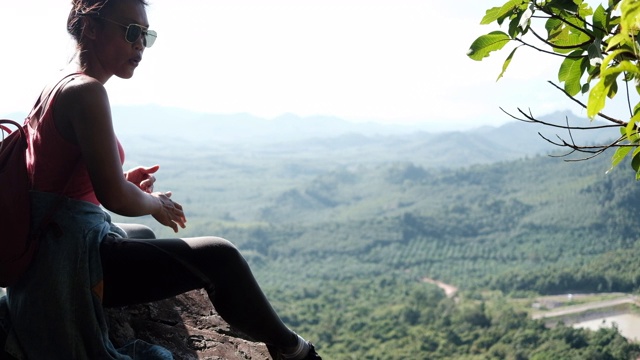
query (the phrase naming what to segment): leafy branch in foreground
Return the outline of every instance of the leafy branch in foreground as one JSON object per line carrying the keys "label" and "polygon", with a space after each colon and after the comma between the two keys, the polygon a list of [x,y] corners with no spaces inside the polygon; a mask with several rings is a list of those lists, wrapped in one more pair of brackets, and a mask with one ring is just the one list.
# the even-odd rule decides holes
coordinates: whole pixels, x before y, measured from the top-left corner
{"label": "leafy branch in foreground", "polygon": [[[518,49],[525,47],[548,55],[564,58],[558,70],[558,81],[562,86],[549,82],[566,96],[586,109],[587,115],[592,121],[597,117],[611,123],[604,126],[578,127],[567,125],[556,125],[542,121],[518,108],[523,117],[507,114],[518,120],[562,128],[568,131],[569,141],[558,137],[558,142],[542,137],[554,145],[570,148],[569,154],[576,152],[588,154],[580,160],[590,159],[611,148],[616,148],[612,161],[613,168],[627,157],[631,157],[631,164],[636,173],[636,179],[640,179],[640,136],[639,132],[640,114],[640,102],[632,103],[632,88],[635,88],[635,97],[640,93],[640,45],[637,38],[640,31],[640,0],[609,0],[606,6],[600,4],[594,9],[585,0],[509,0],[501,6],[488,9],[480,24],[506,25],[507,31],[496,30],[477,38],[471,45],[467,55],[474,60],[480,61],[494,52],[503,50],[507,44],[515,44],[503,64],[498,80],[504,75]],[[572,130],[595,130],[611,127],[620,128],[620,137],[610,143],[593,146],[579,145],[573,141]],[[620,83],[625,92],[629,111],[628,118],[621,120],[604,113],[607,99],[613,99],[620,91]],[[576,98],[577,94],[588,95],[588,100],[585,105]]]}

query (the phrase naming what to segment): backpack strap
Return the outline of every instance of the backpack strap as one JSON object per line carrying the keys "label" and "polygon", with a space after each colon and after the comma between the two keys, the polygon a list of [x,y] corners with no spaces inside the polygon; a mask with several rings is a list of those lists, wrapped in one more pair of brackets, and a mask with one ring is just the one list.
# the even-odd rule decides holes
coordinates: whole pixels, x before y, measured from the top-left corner
{"label": "backpack strap", "polygon": [[55,100],[56,96],[61,90],[64,86],[74,79],[74,76],[83,74],[80,72],[74,72],[64,76],[48,91],[44,97],[42,96],[45,94],[45,90],[43,90],[25,120],[25,124],[29,123],[33,118],[37,116],[39,118],[35,124],[32,124],[33,130],[37,129],[38,126],[42,117],[44,117],[47,112],[52,105]]}
{"label": "backpack strap", "polygon": [[[28,126],[30,121],[34,116],[38,117],[36,123],[32,125],[32,129],[36,131],[42,119],[47,113],[53,104],[57,95],[65,85],[74,79],[74,76],[83,74],[79,72],[68,74],[61,78],[49,91],[44,99],[42,97],[43,91],[27,117],[26,117],[24,126],[20,129],[24,131],[24,127]],[[63,189],[58,195],[56,199],[42,219],[38,226],[34,227],[30,235],[32,241],[37,240],[42,233],[52,224],[53,217],[57,210],[64,200],[65,198],[64,194],[71,183],[75,171],[79,166],[78,162],[71,173]],[[33,174],[31,172],[28,177],[33,178]],[[27,141],[30,147],[30,142],[28,139]],[[30,181],[33,185],[33,180]]]}
{"label": "backpack strap", "polygon": [[[0,138],[0,152],[6,144],[4,140],[8,137],[4,134],[11,135],[15,131],[20,132],[20,140],[23,144],[24,148],[28,147],[27,146],[27,137],[26,132],[23,126],[16,122],[12,120],[8,119],[0,119],[0,132],[2,135]],[[6,125],[11,125],[16,128],[16,130],[12,130]]]}
{"label": "backpack strap", "polygon": [[[57,95],[63,88],[67,84],[75,78],[75,76],[84,74],[80,72],[73,72],[65,75],[61,78],[58,81],[53,87],[46,92],[46,96],[43,97],[45,91],[44,89],[28,115],[25,119],[23,128],[28,135],[29,133],[28,127],[32,127],[31,128],[35,134],[42,120],[54,103]],[[63,194],[66,191],[71,181],[71,175],[62,191]],[[29,178],[32,184],[33,182],[33,174],[29,171]],[[31,146],[31,138],[27,137],[29,146]],[[35,119],[34,123],[30,122]]]}
{"label": "backpack strap", "polygon": [[[5,132],[10,135],[15,130],[11,130],[10,128],[3,124],[13,125],[17,130],[23,133],[23,136],[26,140],[26,135],[24,131],[24,129],[20,124],[13,120],[7,119],[0,119],[0,131],[4,133]],[[2,146],[2,143],[0,139],[0,146]],[[3,134],[3,139],[1,140],[4,140],[4,136]]]}

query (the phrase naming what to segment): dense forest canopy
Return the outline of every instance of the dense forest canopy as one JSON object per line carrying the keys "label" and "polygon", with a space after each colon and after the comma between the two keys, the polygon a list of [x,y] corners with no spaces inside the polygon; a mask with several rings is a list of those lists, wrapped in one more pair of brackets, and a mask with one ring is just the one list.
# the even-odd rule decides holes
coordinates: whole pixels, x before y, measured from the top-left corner
{"label": "dense forest canopy", "polygon": [[[554,353],[569,359],[627,359],[640,350],[612,329],[593,332],[565,327],[550,329],[528,317],[525,307],[513,305],[510,298],[571,292],[637,291],[638,264],[632,260],[637,246],[634,219],[624,215],[637,210],[639,191],[629,168],[607,173],[611,163],[603,156],[587,162],[569,163],[544,155],[470,165],[438,166],[424,159],[430,152],[414,152],[374,161],[371,154],[383,153],[390,139],[378,151],[361,145],[349,147],[351,153],[335,161],[334,153],[312,150],[296,153],[297,145],[279,144],[293,152],[265,152],[255,149],[194,145],[171,151],[165,145],[130,147],[130,164],[161,163],[158,186],[174,192],[175,199],[183,199],[189,222],[183,236],[214,234],[228,238],[239,246],[269,297],[288,324],[310,337],[330,359],[548,359]],[[459,288],[456,299],[446,297],[438,287],[424,281],[425,277],[444,281]],[[450,150],[448,157],[463,159],[469,153],[482,157],[483,147],[469,147],[458,153]],[[145,217],[132,220],[149,224],[162,236],[172,236]],[[405,147],[413,143],[403,138]]]}

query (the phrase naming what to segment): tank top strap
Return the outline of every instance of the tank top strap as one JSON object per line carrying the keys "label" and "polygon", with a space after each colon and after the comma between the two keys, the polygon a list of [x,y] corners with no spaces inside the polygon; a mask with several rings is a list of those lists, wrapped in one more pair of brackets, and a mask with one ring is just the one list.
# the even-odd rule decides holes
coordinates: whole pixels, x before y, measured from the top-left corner
{"label": "tank top strap", "polygon": [[[25,120],[25,124],[30,124],[35,131],[40,123],[40,121],[50,109],[51,109],[56,97],[63,87],[75,78],[75,76],[83,74],[80,72],[76,72],[67,74],[60,79],[58,81],[46,94],[47,95],[43,97],[45,90],[43,90]],[[31,122],[33,118],[37,118],[36,122]]]}

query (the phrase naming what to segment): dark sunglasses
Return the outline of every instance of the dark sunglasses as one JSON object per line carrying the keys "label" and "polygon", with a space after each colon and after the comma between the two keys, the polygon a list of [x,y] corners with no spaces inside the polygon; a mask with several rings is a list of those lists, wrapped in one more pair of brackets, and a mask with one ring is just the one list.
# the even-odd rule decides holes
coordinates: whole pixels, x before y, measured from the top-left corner
{"label": "dark sunglasses", "polygon": [[126,28],[125,40],[130,43],[135,43],[142,35],[143,43],[144,47],[148,48],[153,45],[157,37],[156,31],[150,30],[142,25],[136,24],[132,24],[126,25],[104,17],[96,16],[99,18],[123,27]]}

